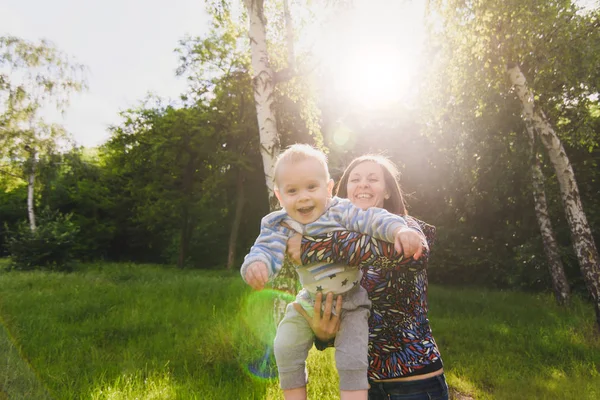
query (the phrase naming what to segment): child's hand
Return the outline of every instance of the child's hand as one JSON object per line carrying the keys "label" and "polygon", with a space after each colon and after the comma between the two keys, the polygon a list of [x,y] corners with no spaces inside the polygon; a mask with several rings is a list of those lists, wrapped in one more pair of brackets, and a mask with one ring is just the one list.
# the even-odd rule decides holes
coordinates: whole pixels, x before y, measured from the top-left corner
{"label": "child's hand", "polygon": [[268,270],[266,265],[263,262],[257,261],[254,262],[247,268],[245,276],[246,282],[254,289],[259,290],[263,289],[268,280]]}
{"label": "child's hand", "polygon": [[411,257],[416,260],[420,258],[423,252],[423,248],[427,246],[422,237],[418,232],[412,229],[406,228],[402,228],[396,232],[394,246],[396,251],[403,254],[406,259]]}

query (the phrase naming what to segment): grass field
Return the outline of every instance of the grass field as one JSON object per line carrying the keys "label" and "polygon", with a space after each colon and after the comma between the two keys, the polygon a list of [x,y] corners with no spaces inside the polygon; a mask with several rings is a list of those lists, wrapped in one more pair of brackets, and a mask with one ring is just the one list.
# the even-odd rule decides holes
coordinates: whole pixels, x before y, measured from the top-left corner
{"label": "grass field", "polygon": [[[68,274],[33,272],[0,274],[0,399],[282,399],[276,380],[258,378],[248,371],[248,363],[262,355],[263,343],[273,338],[269,325],[271,292],[253,293],[243,284],[238,274],[219,271],[185,271],[159,266],[119,264],[87,264]],[[592,307],[576,298],[567,310],[556,307],[550,294],[541,295],[431,286],[430,291],[430,320],[444,359],[448,382],[453,389],[477,399],[600,399],[600,340],[595,330]],[[333,364],[333,350],[318,352],[312,349],[309,361],[309,398],[337,399],[337,377]]]}

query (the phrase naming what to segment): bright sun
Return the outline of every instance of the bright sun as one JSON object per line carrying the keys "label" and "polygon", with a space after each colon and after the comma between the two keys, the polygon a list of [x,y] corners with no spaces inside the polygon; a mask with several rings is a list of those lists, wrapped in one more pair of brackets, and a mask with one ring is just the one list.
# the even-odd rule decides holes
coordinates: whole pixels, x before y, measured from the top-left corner
{"label": "bright sun", "polygon": [[424,2],[420,0],[357,0],[352,8],[337,10],[319,30],[319,37],[316,42],[318,56],[329,70],[334,71],[333,77],[330,83],[337,94],[369,108],[382,106],[400,101],[409,102],[412,81],[418,65],[424,33],[423,24]]}

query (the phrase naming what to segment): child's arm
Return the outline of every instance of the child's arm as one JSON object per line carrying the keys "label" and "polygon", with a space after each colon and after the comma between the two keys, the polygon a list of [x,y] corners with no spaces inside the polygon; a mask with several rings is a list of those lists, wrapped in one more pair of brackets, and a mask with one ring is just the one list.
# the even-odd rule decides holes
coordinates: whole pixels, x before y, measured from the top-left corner
{"label": "child's arm", "polygon": [[402,252],[400,232],[404,232],[403,229],[408,229],[405,220],[400,216],[389,212],[381,208],[374,207],[364,210],[356,206],[346,199],[342,199],[330,210],[341,226],[350,231],[362,233],[373,237],[377,239],[396,244],[396,251]]}
{"label": "child's arm", "polygon": [[406,228],[407,224],[403,217],[389,212],[383,209],[374,207],[364,210],[354,205],[348,199],[342,199],[335,207],[331,209],[339,223],[347,230],[357,232],[371,236],[376,239],[383,240],[391,243],[395,242],[396,235],[402,228]]}
{"label": "child's arm", "polygon": [[286,247],[288,235],[288,230],[279,225],[277,221],[273,222],[273,219],[268,216],[261,221],[261,231],[250,251],[246,256],[241,267],[241,274],[244,280],[255,289],[262,289],[267,281],[275,276],[281,269]]}
{"label": "child's arm", "polygon": [[340,224],[349,230],[365,234],[371,236],[376,239],[384,240],[394,244],[396,251],[403,254],[406,258],[413,257],[417,260],[422,254],[424,237],[419,229],[414,229],[408,226],[404,218],[400,216],[379,208],[374,207],[364,210],[355,206],[349,201],[345,200],[338,203],[339,210],[333,210],[334,214],[337,214]]}
{"label": "child's arm", "polygon": [[394,246],[397,252],[401,252],[404,256],[409,258],[411,257],[417,260],[422,256],[426,243],[423,236],[416,231],[412,229],[408,228],[402,228],[396,232]]}
{"label": "child's arm", "polygon": [[418,234],[411,232],[403,218],[380,208],[372,207],[366,210],[360,208],[345,200],[338,203],[341,213],[338,214],[339,222],[345,229],[365,234],[371,236],[376,239],[384,240],[391,243],[394,243],[396,251],[403,253],[405,257],[410,257],[417,253],[416,258],[420,257],[420,248],[416,246],[414,248],[409,245],[419,241]]}

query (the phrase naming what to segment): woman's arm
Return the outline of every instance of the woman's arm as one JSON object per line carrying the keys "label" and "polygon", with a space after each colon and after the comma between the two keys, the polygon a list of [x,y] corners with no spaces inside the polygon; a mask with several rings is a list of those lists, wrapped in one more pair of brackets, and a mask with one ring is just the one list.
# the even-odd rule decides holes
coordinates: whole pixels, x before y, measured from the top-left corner
{"label": "woman's arm", "polygon": [[427,243],[423,241],[423,255],[417,260],[404,257],[394,249],[394,244],[374,239],[369,236],[354,232],[342,231],[336,231],[319,237],[303,236],[300,251],[300,261],[304,264],[309,264],[317,262],[326,262],[337,263],[361,267],[368,266],[385,269],[406,270],[420,270],[426,267],[429,254]]}
{"label": "woman's arm", "polygon": [[417,260],[406,258],[395,250],[393,244],[374,239],[369,236],[354,232],[342,231],[336,231],[319,237],[303,236],[301,244],[299,261],[303,264],[308,264],[316,262],[327,262],[338,263],[362,267],[369,266],[377,268],[403,270],[418,270],[426,268],[429,255],[429,249],[435,237],[435,227],[407,215],[406,220],[409,228],[413,229],[419,233],[422,241],[423,255]]}
{"label": "woman's arm", "polygon": [[[287,253],[297,264],[306,264],[319,261],[326,261],[358,266],[369,265],[373,263],[401,270],[418,270],[426,267],[429,255],[429,249],[435,239],[435,227],[407,215],[406,220],[409,227],[418,231],[426,238],[423,255],[417,261],[411,258],[405,259],[395,250],[393,245],[389,243],[375,240],[366,235],[343,231],[336,232],[319,237],[303,237],[298,234],[293,236],[288,240]],[[336,306],[337,313],[332,313],[333,294],[328,292],[323,313],[315,312],[311,318],[300,304],[294,303],[294,307],[308,322],[316,337],[315,345],[320,351],[331,346],[339,327],[339,318],[342,302],[342,297],[338,296]],[[316,299],[315,310],[321,309],[322,294],[318,293]],[[349,243],[344,243],[343,239],[350,239]]]}

